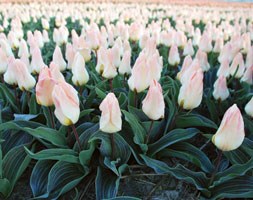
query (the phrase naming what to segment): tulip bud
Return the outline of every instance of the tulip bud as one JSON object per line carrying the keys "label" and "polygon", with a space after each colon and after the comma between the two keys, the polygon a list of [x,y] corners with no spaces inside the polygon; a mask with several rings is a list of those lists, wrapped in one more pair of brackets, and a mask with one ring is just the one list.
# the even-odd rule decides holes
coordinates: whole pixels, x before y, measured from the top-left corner
{"label": "tulip bud", "polygon": [[38,104],[45,106],[51,106],[53,105],[52,92],[54,88],[56,82],[53,78],[50,70],[48,67],[44,67],[41,71],[39,75],[38,80],[36,87],[36,99]]}
{"label": "tulip bud", "polygon": [[91,29],[87,30],[86,35],[86,40],[89,45],[90,49],[96,50],[98,49],[100,45],[99,38],[99,33],[96,29],[92,27]]}
{"label": "tulip bud", "polygon": [[148,88],[148,87],[150,83],[150,78],[149,80],[150,75],[149,74],[150,72],[147,67],[146,64],[145,58],[138,59],[137,57],[136,63],[132,69],[131,76],[128,80],[128,82],[129,88],[133,91],[137,91],[135,92],[139,93],[143,91]]}
{"label": "tulip bud", "polygon": [[32,69],[32,73],[36,73],[39,74],[42,68],[43,69],[46,65],[44,63],[41,53],[41,49],[40,51],[39,47],[35,47],[32,52],[31,54],[32,56],[31,64],[30,68]]}
{"label": "tulip bud", "polygon": [[204,52],[211,52],[213,47],[212,46],[212,41],[209,37],[207,33],[204,33],[201,38],[199,42],[199,49]]}
{"label": "tulip bud", "polygon": [[24,55],[29,56],[30,55],[29,52],[27,44],[25,40],[23,38],[20,42],[20,44],[18,54],[19,58],[23,57],[21,56]]}
{"label": "tulip bud", "polygon": [[203,92],[203,74],[202,70],[196,70],[187,81],[183,82],[182,86],[181,86],[178,98],[178,104],[182,107],[187,110],[190,110],[195,108],[199,106],[202,100]]}
{"label": "tulip bud", "polygon": [[223,42],[224,44],[223,38],[220,38],[218,37],[215,42],[215,45],[213,49],[213,52],[218,53],[220,53],[223,47]]}
{"label": "tulip bud", "polygon": [[59,46],[56,46],[56,47],[53,54],[53,62],[59,66],[60,71],[64,71],[65,70],[67,65],[63,57],[61,50]]}
{"label": "tulip bud", "polygon": [[181,81],[181,78],[188,68],[189,68],[193,61],[192,60],[191,56],[189,55],[185,57],[183,63],[183,64],[181,69],[179,73],[178,71],[177,78],[177,79]]}
{"label": "tulip bud", "polygon": [[8,57],[11,56],[13,56],[13,53],[11,47],[6,40],[2,39],[0,39],[0,45],[2,49],[6,54]]}
{"label": "tulip bud", "polygon": [[235,104],[229,108],[225,113],[222,120],[219,128],[215,134],[212,138],[212,142],[214,143],[216,147],[223,151],[229,151],[237,149],[242,143],[244,139],[245,135],[243,118],[242,117],[241,113],[236,104]]}
{"label": "tulip bud", "polygon": [[131,53],[130,51],[126,51],[123,56],[121,63],[119,67],[119,73],[123,75],[126,74],[131,74],[131,65],[130,67],[131,59]]}
{"label": "tulip bud", "polygon": [[67,68],[70,69],[72,68],[72,64],[74,60],[75,54],[76,52],[73,47],[70,43],[67,43],[66,45],[66,49],[65,56],[68,62]]}
{"label": "tulip bud", "polygon": [[222,60],[221,64],[217,72],[217,76],[221,76],[228,77],[229,75],[229,69],[230,71],[229,66],[229,60],[227,59],[223,59],[225,60]]}
{"label": "tulip bud", "polygon": [[248,51],[247,53],[245,66],[247,67],[245,68],[248,68],[252,66],[253,64],[253,46],[251,46]]}
{"label": "tulip bud", "polygon": [[153,120],[157,120],[164,117],[165,107],[164,99],[163,97],[161,85],[155,80],[153,80],[150,85],[148,92],[145,98],[142,103],[143,104],[142,107],[143,112],[151,119]]}
{"label": "tulip bud", "polygon": [[8,58],[6,54],[2,49],[1,47],[0,49],[0,74],[1,74],[5,73],[7,68],[8,62]]}
{"label": "tulip bud", "polygon": [[252,85],[253,79],[252,81],[253,73],[253,65],[250,67],[246,68],[246,69],[243,76],[242,75],[241,81],[244,82],[248,83],[248,84]]}
{"label": "tulip bud", "polygon": [[199,60],[200,65],[203,71],[208,71],[210,68],[210,66],[208,62],[207,54],[199,49],[197,52],[195,57]]}
{"label": "tulip bud", "polygon": [[180,81],[182,84],[188,81],[192,74],[199,70],[203,71],[200,66],[199,61],[198,59],[194,59],[188,67],[183,67],[185,68],[181,70],[182,72],[180,75],[179,73]]}
{"label": "tulip bud", "polygon": [[186,56],[188,55],[193,56],[194,54],[195,53],[193,48],[191,39],[189,39],[189,40],[185,46],[184,48],[183,55]]}
{"label": "tulip bud", "polygon": [[180,59],[179,55],[178,48],[176,45],[172,45],[170,49],[169,54],[168,61],[170,65],[175,66],[179,64],[180,63]]}
{"label": "tulip bud", "polygon": [[219,77],[214,84],[214,88],[213,95],[216,100],[217,100],[221,99],[219,100],[223,101],[228,98],[229,94],[229,89],[228,91],[226,79],[224,76],[219,76]]}
{"label": "tulip bud", "polygon": [[78,121],[80,113],[79,102],[78,94],[76,90],[71,85],[64,81],[60,81],[55,85],[53,90],[52,92],[52,96],[55,107],[55,114],[60,123],[66,126],[68,126],[74,124]]}
{"label": "tulip bud", "polygon": [[41,21],[43,29],[49,30],[50,26],[48,21],[44,18],[42,18]]}
{"label": "tulip bud", "polygon": [[72,74],[73,72],[72,82],[77,86],[85,85],[88,81],[89,79],[89,75],[85,67],[85,63],[84,59],[81,54],[77,52],[74,59],[72,66]]}
{"label": "tulip bud", "polygon": [[102,112],[100,120],[100,130],[107,133],[114,133],[119,131],[122,129],[122,125],[121,112],[118,101],[114,94],[113,93],[109,93],[101,103],[99,107],[99,108],[101,111]]}
{"label": "tulip bud", "polygon": [[111,48],[112,64],[117,68],[119,67],[121,60],[121,56],[120,51],[121,51],[119,46],[115,43],[113,47]]}
{"label": "tulip bud", "polygon": [[51,74],[54,80],[59,81],[65,81],[65,79],[63,75],[60,71],[59,66],[53,62],[51,62],[49,67],[51,72]]}
{"label": "tulip bud", "polygon": [[241,53],[239,52],[235,57],[233,60],[233,61],[230,67],[230,75],[233,76],[235,75],[235,78],[239,78],[242,77],[244,72],[245,68],[243,57]]}
{"label": "tulip bud", "polygon": [[246,114],[253,118],[253,96],[250,101],[246,104],[245,109]]}

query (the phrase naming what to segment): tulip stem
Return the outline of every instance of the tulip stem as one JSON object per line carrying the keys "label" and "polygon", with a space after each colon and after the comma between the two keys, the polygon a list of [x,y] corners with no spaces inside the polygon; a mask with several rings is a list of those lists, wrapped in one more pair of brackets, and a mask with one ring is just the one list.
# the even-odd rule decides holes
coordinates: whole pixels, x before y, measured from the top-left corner
{"label": "tulip stem", "polygon": [[113,79],[110,79],[109,81],[110,87],[110,89],[113,93],[114,88],[113,90]]}
{"label": "tulip stem", "polygon": [[53,112],[51,107],[48,107],[50,116],[51,125],[54,130],[55,128],[54,121],[54,117]]}
{"label": "tulip stem", "polygon": [[138,91],[134,90],[134,105],[137,109],[137,92]]}
{"label": "tulip stem", "polygon": [[26,91],[27,96],[27,100],[29,104],[31,98],[30,95],[29,91]]}
{"label": "tulip stem", "polygon": [[216,165],[211,177],[209,184],[209,186],[212,184],[215,176],[218,171],[221,161],[222,157],[222,151],[218,150],[218,155]]}
{"label": "tulip stem", "polygon": [[1,73],[0,78],[2,83],[4,83],[3,75]]}
{"label": "tulip stem", "polygon": [[153,126],[154,120],[152,120],[150,125],[149,129],[145,142],[145,144],[148,144],[151,132]]}
{"label": "tulip stem", "polygon": [[73,134],[74,132],[75,137],[79,147],[80,152],[81,150],[81,143],[79,139],[79,137],[74,124],[72,124]]}
{"label": "tulip stem", "polygon": [[115,155],[115,144],[114,137],[114,133],[110,134],[111,148],[112,152],[111,150],[111,159],[114,160],[114,155],[115,157],[114,153]]}

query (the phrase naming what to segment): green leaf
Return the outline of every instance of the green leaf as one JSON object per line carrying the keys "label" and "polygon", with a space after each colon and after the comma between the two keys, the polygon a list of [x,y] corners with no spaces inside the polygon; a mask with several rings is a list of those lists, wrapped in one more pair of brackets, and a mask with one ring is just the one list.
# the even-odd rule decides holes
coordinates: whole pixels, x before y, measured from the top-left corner
{"label": "green leaf", "polygon": [[202,115],[189,113],[189,114],[178,115],[176,118],[176,125],[178,128],[195,127],[206,127],[215,129],[219,128],[217,126],[214,122],[203,116]]}
{"label": "green leaf", "polygon": [[211,190],[212,195],[212,199],[218,199],[231,198],[236,199],[243,198],[253,198],[253,178],[252,176],[248,176],[244,175],[246,176],[241,176],[225,182],[221,183]]}
{"label": "green leaf", "polygon": [[30,150],[25,147],[24,147],[29,156],[34,159],[39,160],[53,160],[66,161],[66,162],[79,164],[79,162],[78,153],[71,149],[48,149],[40,151],[36,153],[31,152]]}
{"label": "green leaf", "polygon": [[145,130],[140,124],[137,118],[132,114],[124,110],[122,110],[122,111],[125,116],[126,121],[128,122],[131,127],[134,134],[134,142],[139,145],[143,152],[146,152],[148,148],[147,145],[148,144],[144,144],[146,135],[146,131]]}
{"label": "green leaf", "polygon": [[86,167],[85,171],[84,171],[82,166],[77,164],[70,163],[62,161],[58,161],[51,169],[49,174],[48,176],[48,180],[47,191],[50,195],[49,194],[50,199],[58,199],[59,196],[69,191],[75,187],[88,173],[88,169]]}
{"label": "green leaf", "polygon": [[[47,141],[57,146],[61,147],[65,147],[66,145],[66,140],[64,136],[58,131],[54,129],[46,128],[48,127],[42,127],[45,126],[41,124],[28,121],[12,121],[8,122],[0,124],[0,131],[3,130],[20,130],[24,131],[28,133],[34,137],[38,139],[42,139]],[[34,128],[34,126],[39,126],[36,128]]]}
{"label": "green leaf", "polygon": [[49,194],[48,195],[47,191],[48,175],[52,167],[55,163],[54,161],[48,160],[41,160],[37,162],[33,169],[30,180],[30,184],[32,191],[34,197],[39,198],[47,198]]}
{"label": "green leaf", "polygon": [[14,120],[19,121],[23,120],[24,121],[30,121],[30,120],[35,118],[39,115],[37,114],[38,115],[30,114],[14,114]]}
{"label": "green leaf", "polygon": [[212,173],[214,170],[214,166],[206,155],[205,153],[204,153],[198,148],[186,142],[181,142],[171,146],[170,149],[164,149],[159,155],[159,157],[169,156],[170,157],[176,157],[192,163],[201,168],[204,172],[208,173]]}
{"label": "green leaf", "polygon": [[12,188],[11,190],[11,185],[8,179],[5,178],[1,179],[0,177],[0,196],[1,198],[1,193],[4,198],[8,197],[11,192]]}
{"label": "green leaf", "polygon": [[95,110],[93,109],[87,109],[82,111],[81,110],[80,117],[78,118],[82,118],[84,116],[89,114]]}
{"label": "green leaf", "polygon": [[142,159],[143,159],[147,166],[151,167],[156,173],[161,174],[170,174],[172,175],[176,178],[180,180],[183,180],[194,185],[197,189],[207,194],[209,194],[209,192],[206,188],[209,180],[203,172],[198,172],[192,171],[188,169],[180,164],[177,164],[176,167],[170,167],[165,163],[161,161],[153,159],[147,156],[143,155],[141,155]]}
{"label": "green leaf", "polygon": [[[14,187],[16,182],[18,179],[23,173],[29,164],[31,159],[26,153],[22,145],[18,147],[14,148],[8,152],[5,156],[3,160],[2,167],[3,165],[3,177],[7,179],[10,183],[10,187],[11,187],[10,191],[12,191]],[[9,193],[7,196],[8,196],[11,194]]]}
{"label": "green leaf", "polygon": [[163,135],[165,135],[173,124],[172,124],[176,114],[176,105],[174,104],[173,103],[169,98],[170,97],[166,96],[164,97],[166,104],[167,102],[168,108],[169,109],[165,108],[165,110],[166,124],[165,129]]}
{"label": "green leaf", "polygon": [[109,200],[142,200],[139,198],[127,196],[120,196],[118,197],[106,199]]}
{"label": "green leaf", "polygon": [[8,102],[14,110],[15,112],[19,113],[19,110],[17,106],[17,103],[14,96],[10,91],[10,90],[5,84],[1,83],[0,84],[0,90],[5,97],[6,98],[6,102]]}
{"label": "green leaf", "polygon": [[106,97],[106,93],[101,90],[97,87],[95,87],[96,94],[97,94],[100,99],[104,99]]}
{"label": "green leaf", "polygon": [[32,114],[38,114],[39,112],[39,105],[37,104],[36,95],[34,94],[32,94],[30,99],[29,106],[29,113]]}
{"label": "green leaf", "polygon": [[245,175],[247,172],[253,168],[253,156],[247,163],[241,164],[235,164],[230,167],[224,171],[220,172],[219,172],[215,175],[214,180],[210,188],[212,188],[224,182],[232,179],[237,177]]}
{"label": "green leaf", "polygon": [[119,185],[120,177],[119,177],[111,171],[103,168],[102,167],[98,167],[97,171],[96,182],[95,180],[96,194],[96,198],[97,200],[104,199],[112,198],[116,197],[118,190]]}
{"label": "green leaf", "polygon": [[101,141],[101,144],[99,148],[101,155],[105,157],[109,157],[112,159],[110,160],[115,160],[120,159],[120,162],[118,163],[127,163],[131,154],[130,148],[129,147],[126,141],[119,135],[121,134],[115,133],[113,134],[114,142],[114,158],[111,158],[112,154],[112,147],[110,134],[101,132],[102,131],[98,131],[88,142]]}
{"label": "green leaf", "polygon": [[152,144],[149,145],[149,147],[148,154],[152,156],[156,154],[158,152],[169,146],[178,142],[183,141],[189,139],[193,137],[200,132],[198,131],[200,130],[193,128],[189,128],[187,129],[175,129],[171,131],[162,137],[156,142]]}

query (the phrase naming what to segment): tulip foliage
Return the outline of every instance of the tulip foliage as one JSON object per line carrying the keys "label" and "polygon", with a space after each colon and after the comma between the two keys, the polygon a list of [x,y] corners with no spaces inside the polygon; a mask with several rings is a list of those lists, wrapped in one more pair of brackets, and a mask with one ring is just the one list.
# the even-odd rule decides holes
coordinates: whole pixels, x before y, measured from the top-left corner
{"label": "tulip foliage", "polygon": [[[68,195],[81,199],[89,184],[95,187],[96,199],[113,199],[122,195],[118,192],[124,177],[136,175],[133,166],[142,166],[149,174],[168,175],[187,183],[205,199],[238,198],[253,198],[253,89],[252,85],[253,67],[253,17],[250,8],[181,7],[174,5],[149,5],[130,6],[126,4],[83,4],[79,3],[59,4],[35,4],[15,4],[0,5],[0,161],[0,198],[8,199],[20,178],[29,168],[33,171],[29,174],[31,193],[35,199],[57,199]],[[121,197],[128,199],[139,199],[136,197]]]}

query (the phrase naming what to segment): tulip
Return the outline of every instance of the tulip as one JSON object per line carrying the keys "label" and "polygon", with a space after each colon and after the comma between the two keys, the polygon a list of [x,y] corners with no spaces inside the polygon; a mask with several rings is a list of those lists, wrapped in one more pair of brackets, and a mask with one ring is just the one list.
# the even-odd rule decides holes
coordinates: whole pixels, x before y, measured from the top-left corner
{"label": "tulip", "polygon": [[214,84],[214,88],[213,95],[216,100],[220,100],[223,101],[228,98],[229,94],[229,89],[228,91],[226,79],[224,76],[219,76],[219,77]]}
{"label": "tulip", "polygon": [[51,72],[51,74],[54,80],[59,81],[65,81],[65,79],[63,75],[60,71],[59,66],[53,62],[51,62],[49,67]]}
{"label": "tulip", "polygon": [[193,56],[194,54],[195,53],[193,48],[191,39],[189,39],[189,40],[185,46],[184,48],[183,55],[186,56],[188,55]]}
{"label": "tulip", "polygon": [[247,53],[245,65],[247,69],[248,68],[251,67],[253,64],[253,46],[251,47],[250,47]]}
{"label": "tulip", "polygon": [[1,47],[0,49],[0,74],[1,74],[5,73],[7,68],[8,62],[8,58],[6,54],[2,49]]}
{"label": "tulip", "polygon": [[53,54],[53,62],[59,66],[60,71],[64,71],[65,70],[67,65],[63,57],[61,50],[59,46],[56,46],[56,47]]}
{"label": "tulip", "polygon": [[17,77],[14,63],[15,59],[12,55],[8,60],[7,70],[5,71],[4,76],[4,81],[10,85],[15,85],[19,84],[17,82]]}
{"label": "tulip", "polygon": [[150,71],[148,69],[146,65],[146,61],[144,57],[144,56],[139,55],[140,59],[137,58],[136,62],[133,68],[132,69],[131,75],[129,79],[128,78],[128,82],[129,88],[133,91],[137,91],[135,92],[139,93],[147,89],[150,84],[150,78],[149,80],[150,74],[149,76]]}
{"label": "tulip", "polygon": [[122,129],[122,125],[121,112],[118,101],[114,94],[113,93],[109,93],[101,103],[99,107],[99,108],[101,111],[102,112],[100,120],[100,130],[107,133],[114,133],[119,131]]}
{"label": "tulip", "polygon": [[155,80],[153,80],[150,85],[148,92],[145,98],[142,103],[142,109],[145,114],[151,119],[153,120],[157,120],[164,117],[165,107],[164,99],[163,97],[161,85]]}
{"label": "tulip", "polygon": [[8,42],[4,39],[0,39],[0,45],[2,49],[6,54],[8,57],[11,56],[13,56],[13,53],[11,47]]}
{"label": "tulip", "polygon": [[49,30],[50,26],[48,21],[44,18],[42,18],[41,21],[43,29]]}
{"label": "tulip", "polygon": [[177,79],[181,81],[181,78],[187,69],[189,68],[193,61],[192,60],[191,56],[189,55],[185,57],[183,63],[182,67],[180,71],[180,72],[177,73]]}
{"label": "tulip", "polygon": [[70,43],[67,43],[66,46],[66,50],[65,55],[66,59],[68,62],[67,68],[70,69],[72,68],[72,63],[73,63],[76,52],[73,47]]}
{"label": "tulip", "polygon": [[253,118],[253,96],[250,101],[246,104],[245,109],[246,114]]}
{"label": "tulip", "polygon": [[242,75],[241,81],[244,82],[248,83],[248,84],[252,85],[253,79],[252,81],[253,73],[253,65],[250,67],[246,68],[246,69],[243,76]]}
{"label": "tulip", "polygon": [[223,47],[224,43],[223,39],[218,37],[215,42],[214,49],[213,47],[213,52],[218,53],[220,53]]}
{"label": "tulip", "polygon": [[74,59],[72,66],[72,72],[73,74],[72,81],[76,86],[80,86],[84,85],[88,82],[89,78],[89,75],[85,67],[85,63],[84,59],[81,54],[77,52]]}
{"label": "tulip", "polygon": [[119,67],[119,73],[123,75],[127,74],[131,74],[131,53],[130,51],[126,51],[123,56],[122,60]]}
{"label": "tulip", "polygon": [[230,71],[229,66],[229,60],[227,59],[223,59],[225,60],[222,60],[221,64],[217,72],[217,76],[221,76],[228,77],[229,75],[229,69]]}
{"label": "tulip", "polygon": [[235,76],[235,78],[239,78],[243,76],[245,68],[243,57],[241,53],[240,52],[236,54],[235,58],[234,58],[232,63],[230,67],[230,75]]}
{"label": "tulip", "polygon": [[48,67],[44,67],[41,71],[39,75],[38,80],[36,87],[36,99],[38,104],[45,106],[51,106],[53,105],[52,92],[54,88],[56,82],[53,78],[50,70]]}
{"label": "tulip", "polygon": [[50,42],[50,41],[47,30],[43,30],[42,34],[43,38],[43,42],[46,43]]}
{"label": "tulip", "polygon": [[202,70],[197,70],[191,75],[187,81],[183,82],[183,83],[180,89],[178,99],[178,104],[182,107],[187,110],[190,110],[195,108],[199,106],[202,100],[203,92],[203,74]]}
{"label": "tulip", "polygon": [[168,61],[170,65],[175,66],[179,64],[180,63],[180,59],[177,45],[172,45],[170,49],[169,54]]}
{"label": "tulip", "polygon": [[37,43],[41,49],[44,45],[44,42],[42,34],[40,31],[36,30],[34,33],[34,38]]}
{"label": "tulip", "polygon": [[104,69],[104,64],[106,61],[108,55],[107,53],[107,49],[106,49],[103,47],[102,47],[98,49],[97,54],[97,63],[96,68],[95,68],[98,73],[101,74],[103,73]]}
{"label": "tulip", "polygon": [[30,56],[27,44],[25,40],[23,38],[20,42],[20,44],[18,54],[19,58],[20,58],[24,55],[28,56],[29,57]]}
{"label": "tulip", "polygon": [[98,49],[100,45],[99,38],[99,31],[96,29],[98,28],[92,27],[88,30],[87,29],[86,36],[86,40],[89,45],[90,49],[96,50]]}
{"label": "tulip", "polygon": [[208,62],[207,54],[199,49],[197,52],[195,57],[199,60],[200,65],[203,71],[208,71],[210,68],[210,66]]}
{"label": "tulip", "polygon": [[31,52],[32,58],[30,68],[32,69],[32,73],[36,73],[39,74],[42,68],[43,69],[46,65],[44,63],[41,53],[41,49],[40,51],[39,47],[35,47],[32,52],[32,54]]}
{"label": "tulip", "polygon": [[212,42],[211,37],[210,39],[207,33],[204,33],[201,38],[199,42],[199,49],[204,52],[209,53],[207,52],[211,52],[213,47],[212,46]]}
{"label": "tulip", "polygon": [[52,92],[52,97],[55,107],[55,115],[62,125],[68,126],[74,124],[78,121],[80,113],[79,102],[78,94],[76,90],[71,85],[64,81],[59,81],[54,87],[54,88]]}
{"label": "tulip", "polygon": [[119,67],[121,60],[121,51],[120,53],[121,49],[120,46],[115,43],[113,47],[111,48],[112,64],[117,68]]}
{"label": "tulip", "polygon": [[188,81],[192,75],[193,74],[197,71],[199,71],[197,70],[203,71],[200,66],[199,61],[198,59],[194,59],[188,67],[185,67],[183,66],[187,66],[185,65],[189,62],[188,60],[187,63],[184,63],[186,64],[182,66],[185,68],[180,70],[182,71],[178,72],[180,73],[179,75],[180,81],[182,84]]}
{"label": "tulip", "polygon": [[244,139],[245,136],[244,125],[243,119],[240,111],[236,104],[235,104],[229,108],[225,113],[218,129],[214,136],[212,137],[212,141],[215,145],[218,148],[223,151],[229,151],[237,149],[242,143]]}

